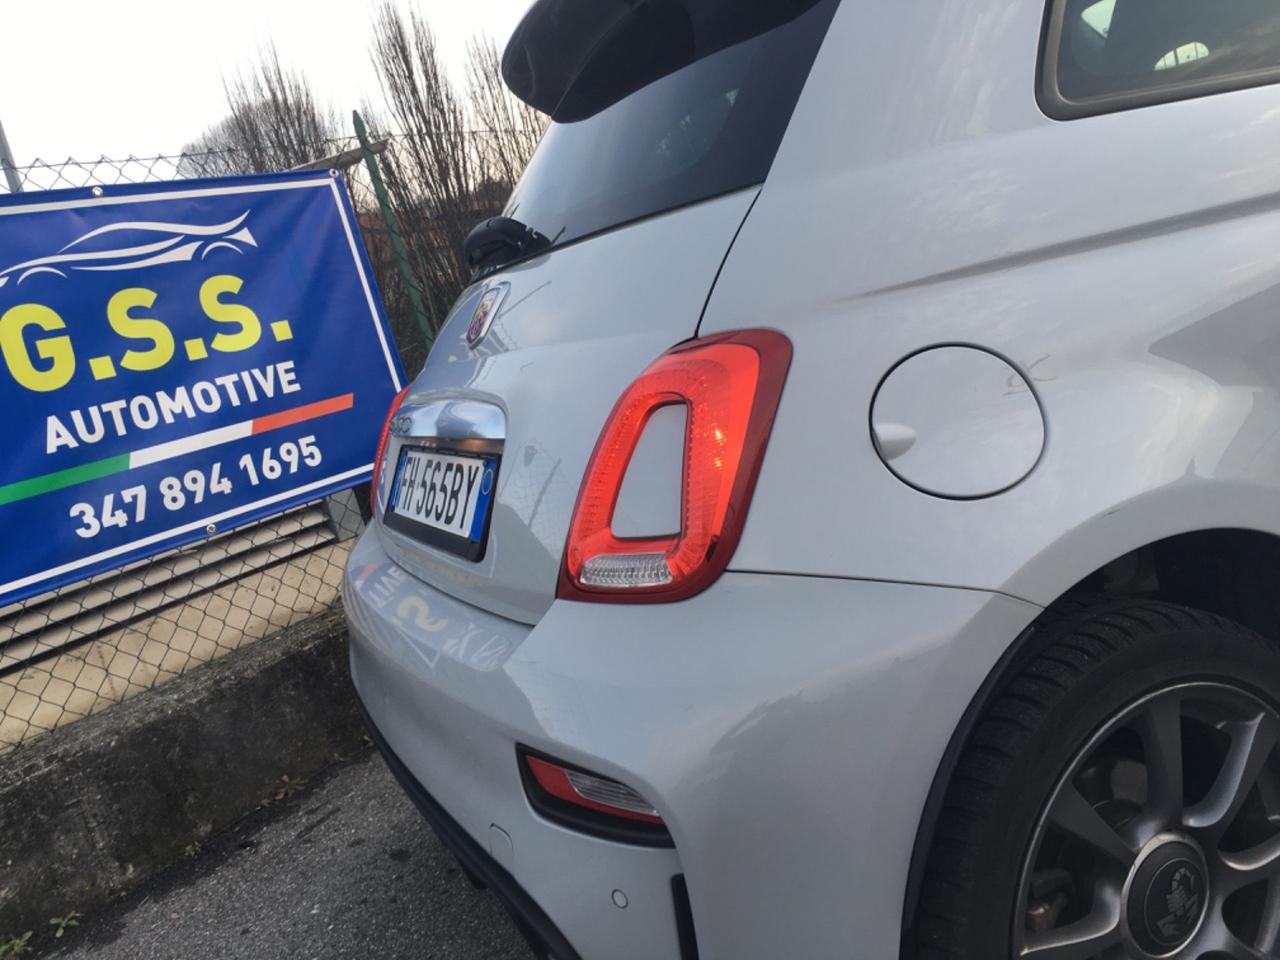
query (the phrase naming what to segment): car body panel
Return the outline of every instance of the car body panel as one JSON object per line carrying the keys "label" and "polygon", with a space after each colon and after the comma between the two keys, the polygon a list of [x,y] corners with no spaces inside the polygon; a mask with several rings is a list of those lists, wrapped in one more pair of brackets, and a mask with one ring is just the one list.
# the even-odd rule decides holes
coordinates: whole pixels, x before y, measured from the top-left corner
{"label": "car body panel", "polygon": [[[676,930],[669,883],[679,869],[674,851],[603,843],[536,819],[525,798],[516,761],[516,743],[536,737],[535,701],[512,677],[509,660],[529,635],[529,627],[462,603],[424,586],[387,559],[379,529],[368,530],[352,553],[352,573],[344,584],[344,600],[351,625],[351,661],[353,681],[372,722],[398,758],[476,842],[495,857],[557,922],[584,958],[606,956],[637,960],[675,954]],[[494,825],[511,839],[508,850],[491,850]],[[609,895],[619,887],[629,898],[626,911],[615,908]]]}
{"label": "car body panel", "polygon": [[[1063,123],[1047,119],[1035,104],[1034,81],[1041,6],[981,1],[964,5],[886,4],[873,32],[842,6],[810,79],[811,88],[841,91],[841,123],[824,95],[802,98],[770,176],[722,271],[699,333],[769,324],[792,338],[796,359],[733,569],[935,583],[1003,591],[1044,605],[1088,574],[1137,547],[1183,532],[1231,526],[1280,534],[1280,343],[1275,319],[1280,313],[1280,165],[1276,159],[1280,87],[1265,87]],[[1026,481],[1000,496],[956,503],[912,489],[889,472],[868,440],[868,409],[881,378],[906,356],[944,342],[976,345],[1009,359],[1031,381],[1044,407],[1048,436],[1044,456]],[[807,478],[804,497],[795,497],[792,465],[819,444],[824,448],[824,469]]]}
{"label": "car body panel", "polygon": [[[403,403],[407,412],[481,404],[496,408],[488,422],[502,422],[505,432],[489,538],[484,558],[476,564],[388,530],[389,548],[398,565],[455,596],[521,622],[536,623],[553,599],[570,518],[584,469],[611,408],[631,381],[664,351],[693,335],[719,266],[757,191],[749,190],[697,204],[554,251],[501,272],[465,294],[443,328],[423,370],[415,379]],[[466,342],[478,291],[497,283],[510,284],[486,336],[473,347]],[[439,439],[465,439],[476,435],[476,417],[436,418]],[[403,438],[392,435],[386,453],[386,481],[396,467]]]}
{"label": "car body panel", "polygon": [[[914,838],[931,780],[969,698],[1013,637],[1040,612],[1032,604],[980,592],[829,579],[726,574],[707,592],[683,603],[643,607],[557,601],[534,628],[486,613],[415,581],[390,561],[379,529],[369,529],[356,546],[343,590],[351,631],[353,677],[362,702],[396,754],[478,842],[486,845],[491,823],[511,836],[516,880],[548,913],[584,958],[677,959],[668,880],[683,872],[689,888],[701,957],[737,960],[894,956]],[[527,806],[516,766],[517,743],[623,781],[656,806],[671,830],[676,850],[634,847],[577,834],[542,820]],[[608,903],[611,890],[623,889],[632,905],[621,912]]]}

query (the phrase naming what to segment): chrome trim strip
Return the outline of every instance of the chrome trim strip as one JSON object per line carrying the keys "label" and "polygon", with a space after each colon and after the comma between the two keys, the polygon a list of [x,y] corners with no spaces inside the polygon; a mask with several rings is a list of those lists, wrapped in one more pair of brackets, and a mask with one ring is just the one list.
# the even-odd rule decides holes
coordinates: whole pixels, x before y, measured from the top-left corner
{"label": "chrome trim strip", "polygon": [[416,405],[410,404],[403,405],[391,422],[391,434],[402,440],[479,440],[500,441],[506,438],[506,421],[504,412],[496,405],[481,401],[466,399],[442,399]]}

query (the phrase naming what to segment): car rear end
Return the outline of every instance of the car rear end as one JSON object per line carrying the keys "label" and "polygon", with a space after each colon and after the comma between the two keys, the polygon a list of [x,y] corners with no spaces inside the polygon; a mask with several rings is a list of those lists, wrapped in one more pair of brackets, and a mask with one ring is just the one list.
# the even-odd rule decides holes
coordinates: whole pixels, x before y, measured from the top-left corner
{"label": "car rear end", "polygon": [[[608,775],[626,760],[605,763],[579,736],[599,725],[627,726],[613,703],[587,702],[610,689],[603,675],[580,686],[569,680],[573,668],[547,645],[600,642],[594,630],[555,622],[556,608],[589,606],[556,599],[568,529],[585,469],[604,422],[622,392],[650,361],[690,335],[727,241],[743,217],[750,198],[731,195],[672,215],[689,246],[671,241],[672,223],[662,216],[552,253],[545,263],[520,265],[493,279],[510,287],[487,335],[474,351],[465,344],[468,298],[443,331],[431,358],[392,416],[377,480],[375,517],[350,558],[344,596],[351,623],[353,679],[374,727],[413,776],[485,852],[513,876],[570,937],[579,956],[677,957],[679,953],[672,879],[682,871],[669,842],[641,844],[611,842],[548,822],[529,808],[517,748],[530,748]],[[481,473],[463,526],[475,539],[424,526],[408,516],[413,506],[428,506],[422,479],[444,471],[443,462]],[[680,465],[679,438],[653,445],[653,471],[670,473],[664,484],[676,501],[652,506],[677,514]],[[629,901],[625,911],[611,904],[615,887]],[[487,518],[479,490],[493,483]],[[618,266],[640,262],[648,269],[632,272]]]}
{"label": "car rear end", "polygon": [[[486,272],[457,302],[423,370],[391,410],[378,452],[373,521],[353,552],[344,586],[354,683],[373,730],[394,771],[468,869],[503,895],[532,941],[559,958],[780,957],[798,943],[804,956],[847,955],[849,922],[786,928],[843,909],[855,894],[829,882],[848,873],[828,844],[842,811],[869,819],[881,793],[847,793],[822,759],[846,749],[845,725],[874,726],[892,699],[912,696],[910,683],[890,689],[885,643],[928,651],[965,629],[990,630],[1009,611],[971,591],[939,591],[917,600],[908,587],[728,571],[791,370],[793,345],[776,330],[758,328],[697,336],[720,271],[768,173],[817,57],[840,55],[823,47],[839,0],[738,4],[705,0],[632,5],[540,0],[517,30],[503,67],[515,91],[555,119],[506,211],[551,244]],[[898,914],[859,916],[869,944],[896,939]],[[871,780],[894,768],[893,746],[859,761]],[[846,639],[847,610],[858,609],[866,642]]]}

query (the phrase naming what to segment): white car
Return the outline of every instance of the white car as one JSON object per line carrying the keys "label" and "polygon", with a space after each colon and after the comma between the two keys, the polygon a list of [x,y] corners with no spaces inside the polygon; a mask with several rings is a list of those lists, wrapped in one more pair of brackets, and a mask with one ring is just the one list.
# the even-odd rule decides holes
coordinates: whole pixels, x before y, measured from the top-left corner
{"label": "white car", "polygon": [[467,245],[478,279],[456,305],[424,369],[393,408],[378,453],[373,522],[354,550],[345,586],[354,683],[388,762],[468,870],[506,899],[538,953],[566,960],[1262,958],[1280,955],[1280,100],[1280,8],[1260,0],[894,0],[537,0],[505,51],[504,74],[516,94],[556,119],[500,220],[482,225]]}

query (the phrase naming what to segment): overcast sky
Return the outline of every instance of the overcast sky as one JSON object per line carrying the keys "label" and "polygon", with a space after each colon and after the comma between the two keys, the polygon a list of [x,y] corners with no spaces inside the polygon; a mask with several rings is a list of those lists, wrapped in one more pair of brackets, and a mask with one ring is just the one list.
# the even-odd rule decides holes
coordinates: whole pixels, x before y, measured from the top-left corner
{"label": "overcast sky", "polygon": [[[19,167],[38,157],[47,161],[174,153],[226,112],[222,77],[251,64],[260,45],[273,39],[285,64],[305,71],[318,94],[331,101],[346,117],[366,99],[378,103],[378,82],[369,60],[372,0],[213,0],[4,0],[0,26],[0,118]],[[418,0],[456,77],[462,75],[467,38],[485,30],[503,46],[531,0]]]}

